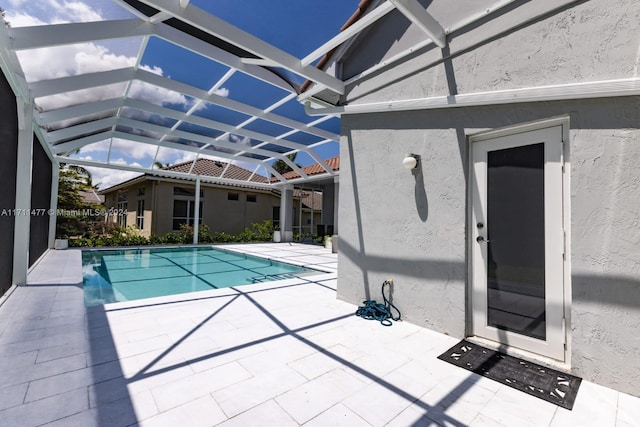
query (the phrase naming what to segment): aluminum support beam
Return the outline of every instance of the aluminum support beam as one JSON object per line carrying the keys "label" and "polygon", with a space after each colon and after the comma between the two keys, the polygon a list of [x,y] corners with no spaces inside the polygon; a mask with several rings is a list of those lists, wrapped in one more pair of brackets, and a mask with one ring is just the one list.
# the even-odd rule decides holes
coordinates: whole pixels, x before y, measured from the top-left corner
{"label": "aluminum support beam", "polygon": [[284,185],[281,189],[280,219],[281,242],[289,242],[293,240],[293,185]]}
{"label": "aluminum support beam", "polygon": [[194,215],[193,219],[194,223],[193,228],[193,244],[196,245],[198,244],[199,225],[200,215],[200,183],[201,183],[199,174],[196,176],[195,193],[195,198]]}
{"label": "aluminum support beam", "polygon": [[445,31],[438,21],[433,18],[417,0],[390,0],[397,8],[397,9],[431,38],[436,45],[441,48],[445,48],[447,44]]}
{"label": "aluminum support beam", "polygon": [[288,70],[324,86],[342,95],[345,88],[343,82],[323,71],[311,66],[302,66],[299,59],[276,47],[238,28],[219,18],[191,5],[181,9],[174,0],[140,0],[144,3],[157,9],[168,13],[180,20],[237,46],[260,57],[274,62]]}
{"label": "aluminum support beam", "polygon": [[113,131],[109,130],[109,131],[99,133],[80,138],[75,139],[71,141],[58,144],[52,147],[52,152],[57,155],[62,155],[63,153],[67,153],[72,152],[78,149],[88,145],[99,142],[109,140],[113,135]]}
{"label": "aluminum support beam", "polygon": [[82,104],[47,111],[38,113],[37,111],[35,115],[36,122],[41,126],[45,127],[50,123],[54,123],[60,121],[71,120],[80,117],[96,115],[112,110],[116,110],[124,105],[124,98],[115,98]]}
{"label": "aluminum support beam", "polygon": [[135,71],[131,66],[124,68],[94,73],[90,73],[29,83],[32,98],[37,98],[85,89],[126,82],[133,79]]}
{"label": "aluminum support beam", "polygon": [[9,33],[12,40],[10,47],[15,51],[44,48],[64,45],[84,43],[92,43],[98,40],[110,40],[124,38],[147,36],[153,34],[154,28],[153,24],[136,19],[115,20],[80,23],[70,23],[9,28]]}
{"label": "aluminum support beam", "polygon": [[350,26],[342,31],[337,35],[309,54],[301,60],[301,64],[304,66],[311,64],[312,62],[352,37],[356,36],[358,34],[363,30],[377,21],[396,8],[390,1],[387,1],[382,4],[363,16]]}
{"label": "aluminum support beam", "polygon": [[334,180],[334,203],[333,207],[334,223],[334,235],[339,235],[339,227],[338,229],[339,221],[339,177],[335,175]]}
{"label": "aluminum support beam", "polygon": [[144,82],[180,93],[207,102],[217,105],[287,127],[306,132],[322,138],[338,140],[340,135],[318,128],[312,128],[307,124],[254,107],[232,99],[215,94],[210,91],[202,90],[186,84],[157,75],[148,71],[139,69],[135,71],[134,78]]}
{"label": "aluminum support beam", "polygon": [[48,248],[54,248],[56,234],[57,220],[57,207],[59,184],[59,163],[55,159],[52,163],[52,170],[51,193],[50,205],[49,220],[49,225]]}

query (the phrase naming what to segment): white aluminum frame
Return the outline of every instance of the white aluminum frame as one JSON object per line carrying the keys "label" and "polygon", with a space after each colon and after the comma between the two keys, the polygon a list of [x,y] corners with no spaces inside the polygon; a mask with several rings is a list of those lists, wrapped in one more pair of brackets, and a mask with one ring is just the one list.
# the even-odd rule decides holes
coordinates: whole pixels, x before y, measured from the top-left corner
{"label": "white aluminum frame", "polygon": [[[329,90],[338,95],[344,94],[346,84],[343,80],[311,65],[321,56],[350,41],[362,31],[396,9],[421,28],[438,46],[446,42],[443,27],[415,0],[387,0],[378,2],[347,28],[303,57],[298,58],[192,5],[189,0],[139,0],[144,4],[159,10],[154,16],[147,16],[122,0],[115,0],[118,5],[131,12],[136,18],[94,22],[84,22],[3,29],[1,65],[10,72],[9,77],[27,102],[80,90],[91,91],[103,86],[123,84],[124,93],[116,98],[93,101],[83,105],[72,105],[48,111],[34,110],[36,133],[44,138],[48,152],[68,164],[81,164],[72,155],[88,145],[105,140],[110,141],[106,162],[92,162],[97,165],[111,167],[113,138],[122,138],[137,143],[156,144],[156,157],[161,147],[194,152],[199,157],[206,154],[215,155],[232,163],[238,161],[255,166],[252,177],[261,170],[277,178],[270,186],[278,187],[288,181],[271,167],[273,160],[284,160],[300,177],[294,181],[317,180],[319,176],[308,177],[287,155],[298,152],[305,153],[324,170],[324,175],[330,178],[337,175],[314,149],[325,144],[339,141],[339,135],[317,126],[338,114],[328,114],[307,124],[273,112],[280,106],[295,99],[299,95],[292,84],[266,68],[272,66],[284,69],[310,80],[314,86],[311,91]],[[142,39],[135,66],[33,82],[26,82],[16,53],[42,48],[131,38]],[[151,37],[156,37],[228,67],[227,73],[207,91],[141,69],[140,65]],[[218,95],[216,91],[238,71],[286,91],[286,95],[265,109]],[[130,88],[135,81],[172,91],[195,99],[195,104],[185,113],[131,98]],[[246,58],[235,55],[167,24],[173,18],[225,41],[255,56]],[[201,117],[194,114],[206,102],[249,116],[243,123],[232,125]],[[132,119],[122,115],[125,107],[176,120],[170,128]],[[257,120],[263,120],[291,129],[275,136],[249,130],[247,126]],[[177,129],[185,122],[221,131],[222,135],[212,138]],[[288,138],[301,132],[317,137],[321,140],[306,146]],[[251,146],[239,145],[228,141],[231,135],[259,141]],[[173,136],[196,142],[198,146],[189,146],[169,141]],[[121,126],[139,130],[143,135],[119,131]],[[156,174],[156,169],[144,168],[145,173]],[[252,153],[266,158],[251,158]],[[145,135],[159,135],[152,139]]]}

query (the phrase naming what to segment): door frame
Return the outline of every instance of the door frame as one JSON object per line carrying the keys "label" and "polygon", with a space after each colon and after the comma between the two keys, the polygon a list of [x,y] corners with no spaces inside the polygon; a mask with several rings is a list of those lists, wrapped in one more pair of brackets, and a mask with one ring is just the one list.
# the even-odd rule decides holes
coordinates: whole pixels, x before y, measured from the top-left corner
{"label": "door frame", "polygon": [[489,340],[478,336],[479,341],[510,354],[521,355],[555,364],[570,367],[571,343],[571,264],[570,191],[570,168],[569,145],[570,137],[569,116],[562,116],[479,132],[468,136],[467,150],[468,175],[467,198],[467,243],[466,247],[467,257],[467,286],[466,325],[468,337],[474,338],[473,327],[473,247],[478,244],[475,239],[476,229],[473,219],[473,199],[474,173],[473,143],[523,133],[561,126],[562,142],[561,154],[562,172],[562,224],[564,232],[563,263],[562,271],[564,284],[563,295],[564,304],[563,309],[563,319],[564,353],[563,357],[554,358]]}

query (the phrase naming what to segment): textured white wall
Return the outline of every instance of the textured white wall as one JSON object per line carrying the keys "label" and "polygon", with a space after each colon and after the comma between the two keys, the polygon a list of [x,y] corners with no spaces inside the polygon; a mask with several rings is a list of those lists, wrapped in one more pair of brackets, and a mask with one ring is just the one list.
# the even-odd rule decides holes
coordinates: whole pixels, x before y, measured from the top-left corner
{"label": "textured white wall", "polygon": [[[635,77],[639,76],[640,20],[640,2],[627,0],[554,1],[542,0],[531,2],[516,2],[517,7],[508,8],[485,21],[450,35],[448,50],[443,51],[433,47],[420,50],[395,67],[386,69],[348,87],[347,98],[350,104],[449,95],[454,90],[460,93],[466,93]],[[346,57],[343,67],[345,77],[351,77],[375,63],[416,44],[426,38],[419,32],[406,27],[407,21],[390,15],[369,33]],[[460,18],[447,17],[445,23],[458,21],[473,12],[465,9],[443,5],[447,0],[434,0],[428,10],[432,10],[435,17],[441,16],[443,6],[455,11]],[[454,58],[443,63],[443,56]]]}
{"label": "textured white wall", "polygon": [[[385,278],[394,278],[394,301],[408,321],[461,338],[465,336],[467,269],[466,240],[467,136],[480,130],[503,127],[568,114],[571,126],[569,153],[571,188],[571,277],[572,303],[569,314],[571,362],[574,374],[639,396],[640,365],[629,362],[640,350],[638,329],[640,322],[640,170],[637,165],[640,154],[640,97],[627,97],[571,102],[552,102],[386,114],[345,116],[342,120],[340,218],[340,240],[338,297],[356,304],[370,298],[381,300],[380,285]],[[420,153],[422,173],[417,177],[402,168],[402,159],[407,152]]]}
{"label": "textured white wall", "polygon": [[[339,297],[357,304],[368,298],[380,299],[380,285],[385,278],[395,279],[394,300],[408,321],[459,337],[465,336],[467,299],[466,205],[467,201],[468,134],[558,116],[570,116],[569,160],[570,164],[571,252],[571,306],[568,314],[570,361],[574,374],[640,397],[640,364],[636,363],[640,348],[640,120],[640,97],[586,100],[362,115],[342,116],[340,216]],[[352,104],[601,80],[640,77],[640,2],[625,0],[515,2],[515,6],[467,31],[451,34],[449,51],[423,49],[394,68],[387,69],[349,87],[344,102]],[[345,57],[343,67],[346,78],[420,41],[422,36],[392,16],[373,29]],[[420,153],[422,173],[415,177],[400,165],[406,152]],[[426,2],[436,18],[456,22],[454,15],[442,15],[444,0]],[[456,8],[462,18],[466,10]]]}

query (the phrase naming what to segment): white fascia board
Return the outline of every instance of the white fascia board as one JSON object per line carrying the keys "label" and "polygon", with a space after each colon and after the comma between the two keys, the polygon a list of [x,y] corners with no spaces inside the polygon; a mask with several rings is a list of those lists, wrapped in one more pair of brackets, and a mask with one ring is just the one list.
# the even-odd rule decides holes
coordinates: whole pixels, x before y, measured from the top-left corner
{"label": "white fascia board", "polygon": [[445,31],[438,21],[433,18],[417,0],[390,0],[404,16],[416,25],[432,39],[435,44],[441,48],[444,48],[447,44]]}
{"label": "white fascia board", "polygon": [[130,67],[106,71],[83,74],[79,75],[39,81],[30,83],[29,85],[33,98],[37,98],[51,95],[107,85],[126,82],[133,78],[135,69]]}
{"label": "white fascia board", "polygon": [[111,40],[124,38],[150,36],[153,32],[154,28],[153,24],[136,19],[101,21],[82,23],[75,23],[57,24],[10,28],[10,35],[12,39],[11,48],[16,51],[82,43],[92,43],[98,40]]}
{"label": "white fascia board", "polygon": [[[76,159],[58,156],[57,161],[64,163],[85,166],[137,172],[154,176],[193,180],[196,180],[196,175],[171,171],[155,169],[151,169],[133,166]],[[269,189],[273,188],[272,184],[249,181],[235,180],[224,178],[220,178],[204,175],[199,175],[201,182],[214,183],[226,183],[246,186],[250,185],[255,187]]]}
{"label": "white fascia board", "polygon": [[339,139],[339,135],[324,130],[319,128],[313,128],[306,124],[289,118],[265,111],[259,108],[255,107],[200,89],[194,87],[150,72],[145,70],[138,69],[135,74],[135,78],[145,82],[181,93],[185,95],[217,105],[280,125],[309,133],[322,138],[337,140]]}
{"label": "white fascia board", "polygon": [[44,137],[49,144],[54,144],[58,141],[70,139],[82,135],[115,126],[117,123],[116,117],[110,117],[108,118],[100,119],[85,123],[76,125],[50,132],[43,132]]}
{"label": "white fascia board", "polygon": [[626,79],[566,84],[473,93],[412,99],[348,105],[324,108],[311,108],[309,102],[305,102],[305,112],[310,115],[343,114],[357,114],[400,111],[437,109],[505,104],[599,98],[607,97],[635,96],[640,95],[640,78]]}
{"label": "white fascia board", "polygon": [[344,94],[345,87],[343,82],[323,71],[311,66],[302,66],[299,59],[276,47],[240,29],[217,17],[191,5],[181,9],[174,0],[142,0],[140,1],[155,8],[169,13],[180,20],[237,46],[262,58],[273,61],[288,70],[315,82],[319,83],[340,94]]}
{"label": "white fascia board", "polygon": [[311,64],[312,62],[352,37],[356,36],[360,32],[380,19],[396,8],[390,1],[386,1],[375,9],[363,16],[350,26],[309,54],[301,60],[301,64],[304,66]]}
{"label": "white fascia board", "polygon": [[51,149],[53,153],[58,154],[70,152],[88,145],[99,142],[107,140],[112,137],[113,132],[111,130],[100,133],[91,135],[55,145]]}
{"label": "white fascia board", "polygon": [[36,122],[41,126],[51,123],[86,116],[120,108],[124,105],[124,98],[118,97],[120,98],[115,98],[76,105],[48,111],[36,113]]}
{"label": "white fascia board", "polygon": [[183,113],[143,101],[135,99],[126,99],[125,106],[130,107],[176,119],[206,127],[266,142],[271,142],[275,144],[297,149],[303,151],[307,152],[307,146],[295,142],[279,140],[272,136],[237,127],[198,116],[191,115],[187,115]]}

